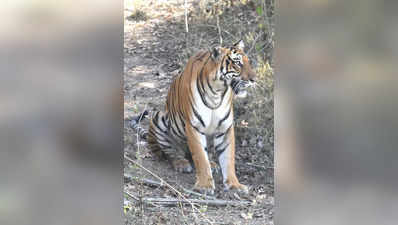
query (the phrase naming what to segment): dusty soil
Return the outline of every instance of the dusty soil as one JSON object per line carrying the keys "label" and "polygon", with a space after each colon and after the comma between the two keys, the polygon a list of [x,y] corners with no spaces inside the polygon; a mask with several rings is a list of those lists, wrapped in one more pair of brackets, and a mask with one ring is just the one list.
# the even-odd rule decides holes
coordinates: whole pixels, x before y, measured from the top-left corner
{"label": "dusty soil", "polygon": [[[216,182],[216,192],[214,196],[218,199],[226,199],[238,201],[247,200],[252,204],[243,206],[209,206],[205,204],[197,205],[193,208],[189,205],[165,206],[145,203],[142,198],[149,197],[168,198],[181,196],[167,186],[154,186],[139,181],[144,178],[159,182],[151,173],[156,175],[182,193],[187,198],[201,198],[182,191],[184,189],[191,189],[194,183],[194,173],[186,174],[175,172],[167,161],[160,160],[147,149],[145,143],[130,126],[130,119],[146,109],[163,109],[169,85],[174,77],[180,73],[189,57],[200,49],[208,48],[219,41],[219,35],[214,18],[206,16],[206,10],[202,13],[205,7],[189,2],[189,33],[185,34],[184,12],[183,1],[151,1],[125,2],[124,61],[124,119],[125,123],[124,136],[124,145],[125,155],[141,165],[145,170],[128,160],[124,159],[124,191],[134,196],[124,195],[125,224],[272,224],[274,203],[273,146],[273,96],[267,85],[260,85],[260,90],[252,93],[253,97],[235,103],[235,113],[237,144],[236,154],[237,174],[240,181],[250,187],[249,195],[223,191],[222,178],[219,170],[215,170],[213,174]],[[224,32],[223,43],[231,44],[243,37],[251,50],[249,56],[255,65],[259,64],[257,56],[268,49],[254,49],[256,38],[246,38],[244,29],[235,29],[228,25],[227,19],[237,16],[238,20],[232,22],[238,27],[252,27],[257,23],[256,12],[248,5],[233,6],[228,8],[220,19],[220,27],[228,27]],[[261,103],[251,105],[252,99]],[[147,122],[143,122],[142,127],[147,128]],[[266,52],[266,59],[273,55]],[[254,35],[259,31],[253,28]],[[248,22],[250,26],[244,25]]]}

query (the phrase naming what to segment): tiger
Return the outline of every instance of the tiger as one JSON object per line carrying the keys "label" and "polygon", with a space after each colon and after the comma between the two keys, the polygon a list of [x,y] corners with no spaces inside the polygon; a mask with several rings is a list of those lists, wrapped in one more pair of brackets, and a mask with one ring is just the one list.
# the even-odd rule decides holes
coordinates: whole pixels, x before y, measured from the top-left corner
{"label": "tiger", "polygon": [[147,136],[148,147],[155,153],[169,160],[176,171],[189,173],[193,171],[192,161],[194,165],[196,175],[195,190],[212,194],[215,190],[215,186],[208,154],[209,148],[207,139],[212,138],[214,150],[219,162],[223,178],[224,190],[230,190],[234,189],[248,193],[248,187],[239,182],[235,172],[235,142],[233,112],[233,102],[234,96],[245,97],[247,93],[247,89],[255,84],[256,73],[252,69],[248,58],[244,51],[244,42],[241,40],[229,47],[215,47],[208,50],[201,51],[189,58],[188,62],[183,72],[172,81],[167,96],[165,110],[153,112],[150,121],[149,130]]}

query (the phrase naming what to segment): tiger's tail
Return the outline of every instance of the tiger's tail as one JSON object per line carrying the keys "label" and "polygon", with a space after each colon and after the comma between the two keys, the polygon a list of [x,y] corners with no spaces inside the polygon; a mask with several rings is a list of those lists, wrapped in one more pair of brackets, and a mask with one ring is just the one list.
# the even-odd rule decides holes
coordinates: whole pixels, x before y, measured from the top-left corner
{"label": "tiger's tail", "polygon": [[142,139],[147,140],[148,136],[148,130],[147,130],[140,126],[142,125],[140,124],[144,119],[148,118],[149,113],[148,110],[146,110],[137,116],[133,117],[131,121],[130,122],[130,127],[133,128]]}
{"label": "tiger's tail", "polygon": [[[159,111],[153,111],[149,112],[146,110],[139,115],[132,118],[130,125],[137,133],[140,137],[146,141],[150,150],[158,156],[162,158],[166,158],[174,160],[182,159],[187,158],[187,152],[189,156],[189,149],[180,143],[187,142],[184,140],[178,141],[173,137],[169,135],[169,119],[167,115],[163,112]],[[148,130],[141,127],[141,122],[149,117],[150,122]]]}

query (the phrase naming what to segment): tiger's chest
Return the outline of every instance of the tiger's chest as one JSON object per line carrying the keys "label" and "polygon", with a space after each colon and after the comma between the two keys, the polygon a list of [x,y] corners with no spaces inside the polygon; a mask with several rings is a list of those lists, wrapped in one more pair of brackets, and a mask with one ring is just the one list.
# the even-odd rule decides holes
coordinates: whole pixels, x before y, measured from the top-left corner
{"label": "tiger's chest", "polygon": [[230,126],[233,122],[232,104],[231,99],[232,91],[229,89],[222,99],[221,105],[215,109],[208,108],[201,100],[200,96],[195,96],[195,106],[193,106],[193,110],[191,122],[194,127],[202,133],[208,135],[212,135],[220,131],[223,131]]}

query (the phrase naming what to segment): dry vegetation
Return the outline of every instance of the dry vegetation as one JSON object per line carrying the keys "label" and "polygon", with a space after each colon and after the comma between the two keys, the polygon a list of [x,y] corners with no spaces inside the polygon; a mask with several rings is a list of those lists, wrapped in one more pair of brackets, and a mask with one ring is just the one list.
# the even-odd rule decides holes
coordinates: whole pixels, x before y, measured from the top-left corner
{"label": "dry vegetation", "polygon": [[[186,30],[184,0],[154,1],[125,1],[125,41],[124,45],[125,55],[124,85],[125,99],[125,133],[124,137],[125,159],[124,163],[125,171],[125,224],[272,224],[273,212],[274,179],[273,118],[273,93],[274,87],[272,54],[274,45],[274,4],[273,0],[233,1],[187,1],[188,34]],[[237,174],[241,182],[250,186],[250,194],[245,196],[223,191],[220,172],[216,171],[214,175],[216,184],[216,194],[212,197],[200,195],[191,191],[194,180],[194,174],[181,174],[174,172],[168,162],[160,161],[151,154],[129,124],[129,119],[145,109],[163,109],[168,87],[173,78],[183,69],[189,57],[201,49],[207,49],[216,45],[228,46],[242,38],[246,45],[246,50],[258,75],[257,87],[249,92],[249,96],[244,99],[237,99],[234,106],[235,114],[237,149]]]}

